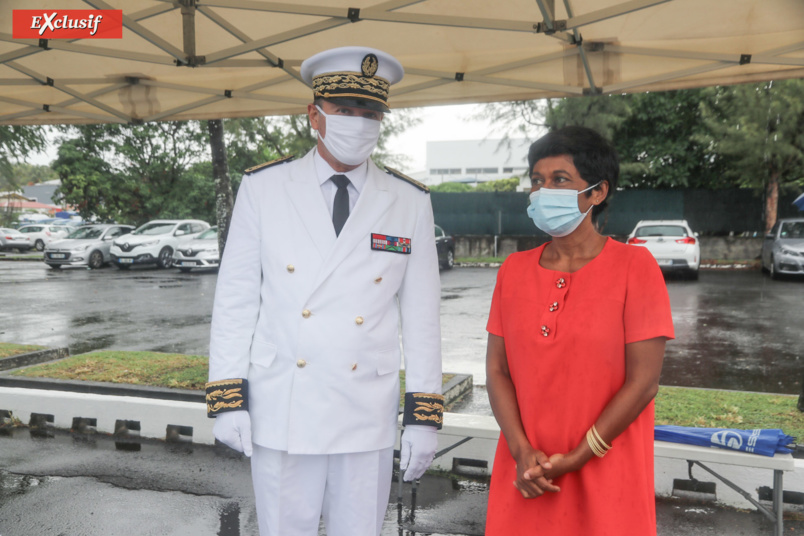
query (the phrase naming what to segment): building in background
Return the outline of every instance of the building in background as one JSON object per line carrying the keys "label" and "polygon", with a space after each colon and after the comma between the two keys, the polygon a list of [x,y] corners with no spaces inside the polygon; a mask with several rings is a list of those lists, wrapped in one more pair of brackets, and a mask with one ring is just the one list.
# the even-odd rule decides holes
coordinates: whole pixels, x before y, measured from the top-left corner
{"label": "building in background", "polygon": [[44,204],[57,205],[53,198],[56,190],[61,184],[61,182],[58,178],[53,180],[29,185],[22,187],[22,192],[24,196],[34,201]]}
{"label": "building in background", "polygon": [[478,140],[428,141],[426,147],[426,171],[415,174],[417,179],[428,185],[435,185],[447,182],[457,182],[473,184],[514,177],[520,177],[519,190],[526,191],[530,189],[530,181],[527,172],[527,154],[530,143],[527,139],[514,139],[504,142],[498,138]]}

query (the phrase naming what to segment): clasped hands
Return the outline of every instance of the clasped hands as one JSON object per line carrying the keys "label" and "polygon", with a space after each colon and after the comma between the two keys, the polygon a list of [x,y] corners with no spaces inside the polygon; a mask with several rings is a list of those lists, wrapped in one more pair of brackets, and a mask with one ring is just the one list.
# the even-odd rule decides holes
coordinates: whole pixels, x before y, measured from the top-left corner
{"label": "clasped hands", "polygon": [[531,448],[516,458],[517,479],[513,483],[525,499],[537,498],[547,492],[559,492],[560,488],[552,483],[554,479],[567,473],[578,469],[571,455],[557,453],[548,457],[544,452]]}

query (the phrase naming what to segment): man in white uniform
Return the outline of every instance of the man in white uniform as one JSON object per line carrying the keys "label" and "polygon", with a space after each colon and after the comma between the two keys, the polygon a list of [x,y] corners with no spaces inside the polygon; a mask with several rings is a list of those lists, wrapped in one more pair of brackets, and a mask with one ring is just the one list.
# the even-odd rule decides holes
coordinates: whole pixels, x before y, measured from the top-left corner
{"label": "man in white uniform", "polygon": [[389,497],[399,400],[399,370],[404,347],[406,390],[400,458],[405,480],[419,479],[432,461],[443,413],[439,319],[440,287],[432,210],[427,188],[393,170],[383,172],[368,158],[376,145],[391,86],[404,76],[398,60],[378,50],[355,46],[321,52],[302,63],[301,75],[314,89],[314,102],[307,107],[311,125],[318,133],[317,147],[297,162],[286,159],[250,169],[240,186],[217,285],[212,322],[207,403],[216,439],[252,457],[252,472],[261,536],[315,536],[322,515],[329,536],[376,536],[380,532]]}

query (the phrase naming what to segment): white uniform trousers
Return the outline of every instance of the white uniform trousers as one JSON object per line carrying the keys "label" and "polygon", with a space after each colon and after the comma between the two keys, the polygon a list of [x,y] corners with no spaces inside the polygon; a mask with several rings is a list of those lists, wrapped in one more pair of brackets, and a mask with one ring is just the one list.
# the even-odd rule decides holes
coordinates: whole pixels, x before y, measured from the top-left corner
{"label": "white uniform trousers", "polygon": [[254,445],[251,462],[260,536],[317,536],[320,520],[323,515],[328,536],[378,536],[381,530],[389,499],[393,468],[393,448],[365,452],[327,455],[295,455]]}

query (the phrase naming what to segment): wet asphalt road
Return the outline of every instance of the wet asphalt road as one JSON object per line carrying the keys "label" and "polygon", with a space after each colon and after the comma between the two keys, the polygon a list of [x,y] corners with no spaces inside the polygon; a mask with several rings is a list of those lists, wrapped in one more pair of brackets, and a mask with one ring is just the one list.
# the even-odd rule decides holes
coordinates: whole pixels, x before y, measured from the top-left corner
{"label": "wet asphalt road", "polygon": [[[38,262],[0,262],[0,341],[69,347],[72,355],[98,349],[145,350],[207,355],[208,335],[216,278],[215,272],[182,274],[178,270],[134,269],[126,272],[111,268],[94,271],[79,269],[55,271]],[[661,384],[799,394],[804,370],[804,326],[802,310],[804,303],[804,279],[773,281],[756,271],[703,271],[698,282],[670,278],[667,282],[677,339],[668,343]],[[473,374],[475,385],[485,385],[484,361],[486,340],[485,324],[496,275],[496,268],[458,268],[442,273],[442,340],[444,371]]]}
{"label": "wet asphalt road", "polygon": [[[224,449],[195,445],[169,445],[156,441],[144,441],[139,451],[118,450],[110,438],[78,439],[58,430],[51,438],[32,438],[25,428],[0,439],[0,536],[185,536],[256,536],[256,524],[248,461]],[[208,327],[216,277],[214,273],[187,274],[149,269],[120,272],[114,269],[52,271],[37,263],[0,262],[0,341],[70,347],[72,354],[103,348],[170,351],[205,354],[208,347]],[[668,280],[678,340],[669,343],[662,383],[797,393],[800,389],[803,339],[800,317],[804,281],[773,282],[756,272],[704,272],[699,281]],[[410,485],[405,487],[404,507],[398,512],[394,485],[382,536],[442,535],[482,535],[488,487],[484,482],[427,475],[418,491],[416,515],[411,516]],[[459,268],[442,274],[442,324],[445,370],[474,374],[475,382],[483,385],[484,325],[497,270],[484,268]],[[661,500],[657,507],[659,536],[770,534],[770,524],[759,514],[720,509],[710,505]],[[460,411],[483,413],[489,411],[484,390],[479,389]],[[787,520],[785,534],[804,534],[804,521]]]}
{"label": "wet asphalt road", "polygon": [[[251,491],[248,460],[227,449],[194,445],[170,445],[155,441],[144,441],[139,451],[116,450],[114,441],[104,436],[77,439],[65,432],[56,432],[52,438],[31,438],[28,430],[19,429],[11,437],[0,437],[0,536],[231,536],[257,536],[257,526],[253,495]],[[402,508],[396,505],[397,484],[393,484],[382,536],[446,535],[478,536],[483,534],[488,487],[484,481],[426,475],[418,487],[414,511],[410,483],[404,486]],[[758,513],[715,508],[711,505],[669,499],[657,501],[658,536],[760,535],[772,533],[770,523]],[[804,534],[804,520],[785,520],[785,534]]]}

